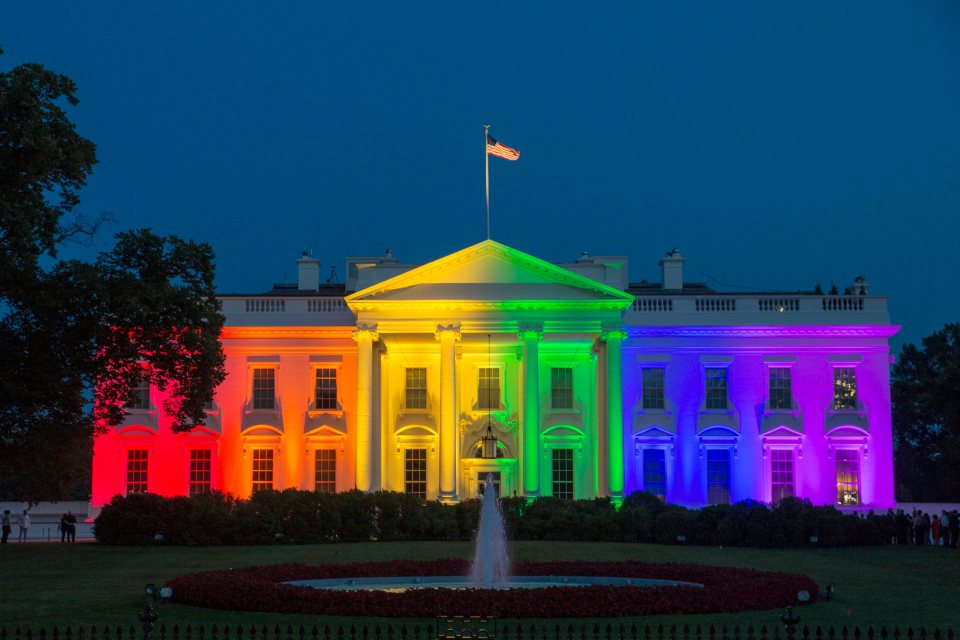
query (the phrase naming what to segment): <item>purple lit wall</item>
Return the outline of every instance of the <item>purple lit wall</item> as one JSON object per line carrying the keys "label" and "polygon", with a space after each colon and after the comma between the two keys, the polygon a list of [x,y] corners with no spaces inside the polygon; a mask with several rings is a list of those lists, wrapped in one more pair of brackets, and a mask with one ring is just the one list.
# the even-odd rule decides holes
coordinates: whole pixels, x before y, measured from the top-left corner
{"label": "purple lit wall", "polygon": [[[708,503],[707,460],[711,449],[729,452],[730,502],[749,499],[771,502],[774,480],[792,479],[792,492],[817,504],[837,504],[838,500],[838,451],[843,459],[856,461],[858,501],[861,507],[886,508],[894,505],[889,380],[889,336],[895,328],[872,326],[715,326],[629,327],[623,357],[626,493],[644,488],[643,458],[645,449],[663,450],[666,464],[666,501],[693,506]],[[838,366],[856,371],[856,407],[834,409],[834,371]],[[725,369],[728,389],[727,409],[707,409],[705,376],[708,368]],[[643,408],[643,368],[663,368],[664,407]],[[771,408],[770,368],[788,368],[791,387],[790,408]],[[776,456],[779,473],[772,466]]]}

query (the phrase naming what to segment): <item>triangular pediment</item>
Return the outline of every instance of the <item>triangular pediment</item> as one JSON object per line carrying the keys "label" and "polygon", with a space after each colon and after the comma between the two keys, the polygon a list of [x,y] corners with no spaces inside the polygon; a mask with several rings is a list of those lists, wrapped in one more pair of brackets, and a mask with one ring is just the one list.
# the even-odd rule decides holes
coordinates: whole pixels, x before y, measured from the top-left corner
{"label": "triangular pediment", "polygon": [[493,304],[527,304],[539,301],[614,308],[624,308],[632,302],[632,296],[609,286],[491,240],[486,240],[355,293],[346,298],[347,304],[355,311],[370,304],[403,304],[438,301]]}

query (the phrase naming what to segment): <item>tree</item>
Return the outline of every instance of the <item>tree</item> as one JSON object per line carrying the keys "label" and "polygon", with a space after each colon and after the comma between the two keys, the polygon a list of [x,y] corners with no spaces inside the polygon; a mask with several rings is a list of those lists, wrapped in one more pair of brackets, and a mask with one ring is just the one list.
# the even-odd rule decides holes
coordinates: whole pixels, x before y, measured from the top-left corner
{"label": "tree", "polygon": [[945,325],[943,329],[923,338],[921,349],[912,344],[905,345],[893,369],[892,380],[892,404],[895,457],[895,474],[898,483],[899,499],[923,501],[960,499],[960,323]]}
{"label": "tree", "polygon": [[[95,146],[77,133],[60,104],[77,105],[73,81],[31,63],[0,74],[0,341],[4,355],[0,375],[0,490],[5,497],[33,501],[71,497],[88,477],[94,433],[120,424],[132,386],[142,375],[172,394],[164,409],[172,417],[177,430],[189,430],[205,420],[204,407],[225,375],[219,337],[223,322],[214,288],[213,252],[210,246],[140,230],[117,234],[115,247],[91,263],[74,260],[56,260],[58,247],[66,240],[94,232],[80,217],[64,221],[79,203],[79,192],[96,162]],[[52,258],[52,265],[44,267],[41,256]]]}

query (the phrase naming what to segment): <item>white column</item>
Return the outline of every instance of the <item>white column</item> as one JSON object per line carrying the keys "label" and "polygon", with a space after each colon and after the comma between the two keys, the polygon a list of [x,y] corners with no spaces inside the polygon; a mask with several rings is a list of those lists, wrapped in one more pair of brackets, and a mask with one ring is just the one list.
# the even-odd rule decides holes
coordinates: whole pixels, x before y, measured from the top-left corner
{"label": "white column", "polygon": [[357,366],[357,407],[356,430],[356,489],[367,492],[372,491],[373,463],[373,425],[372,421],[373,411],[373,342],[379,338],[374,327],[359,326],[352,334],[358,345]]}
{"label": "white column", "polygon": [[524,392],[523,407],[523,461],[522,482],[523,495],[530,500],[540,495],[540,441],[539,437],[540,423],[539,361],[538,356],[539,343],[542,338],[542,328],[538,326],[520,327],[519,336],[523,345]]}
{"label": "white column", "polygon": [[456,439],[457,431],[456,380],[456,344],[460,339],[459,325],[442,326],[438,324],[436,337],[440,344],[440,449],[439,500],[449,503],[458,501],[456,487]]}

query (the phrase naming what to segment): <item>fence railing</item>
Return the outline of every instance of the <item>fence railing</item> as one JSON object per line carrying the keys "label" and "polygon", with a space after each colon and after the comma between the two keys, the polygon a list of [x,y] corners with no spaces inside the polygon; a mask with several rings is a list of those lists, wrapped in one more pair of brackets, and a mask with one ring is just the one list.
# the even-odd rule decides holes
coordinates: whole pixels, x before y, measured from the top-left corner
{"label": "fence railing", "polygon": [[[782,626],[674,625],[641,625],[616,622],[553,624],[548,622],[511,624],[500,621],[492,631],[481,635],[464,634],[463,639],[486,638],[500,640],[775,640],[789,637]],[[430,623],[397,623],[379,624],[238,626],[159,624],[150,636],[154,640],[437,640],[439,627]],[[899,627],[829,627],[801,625],[796,630],[796,638],[803,640],[956,640],[953,628]],[[138,625],[122,626],[98,626],[21,628],[0,627],[0,640],[139,640],[144,632]]]}

